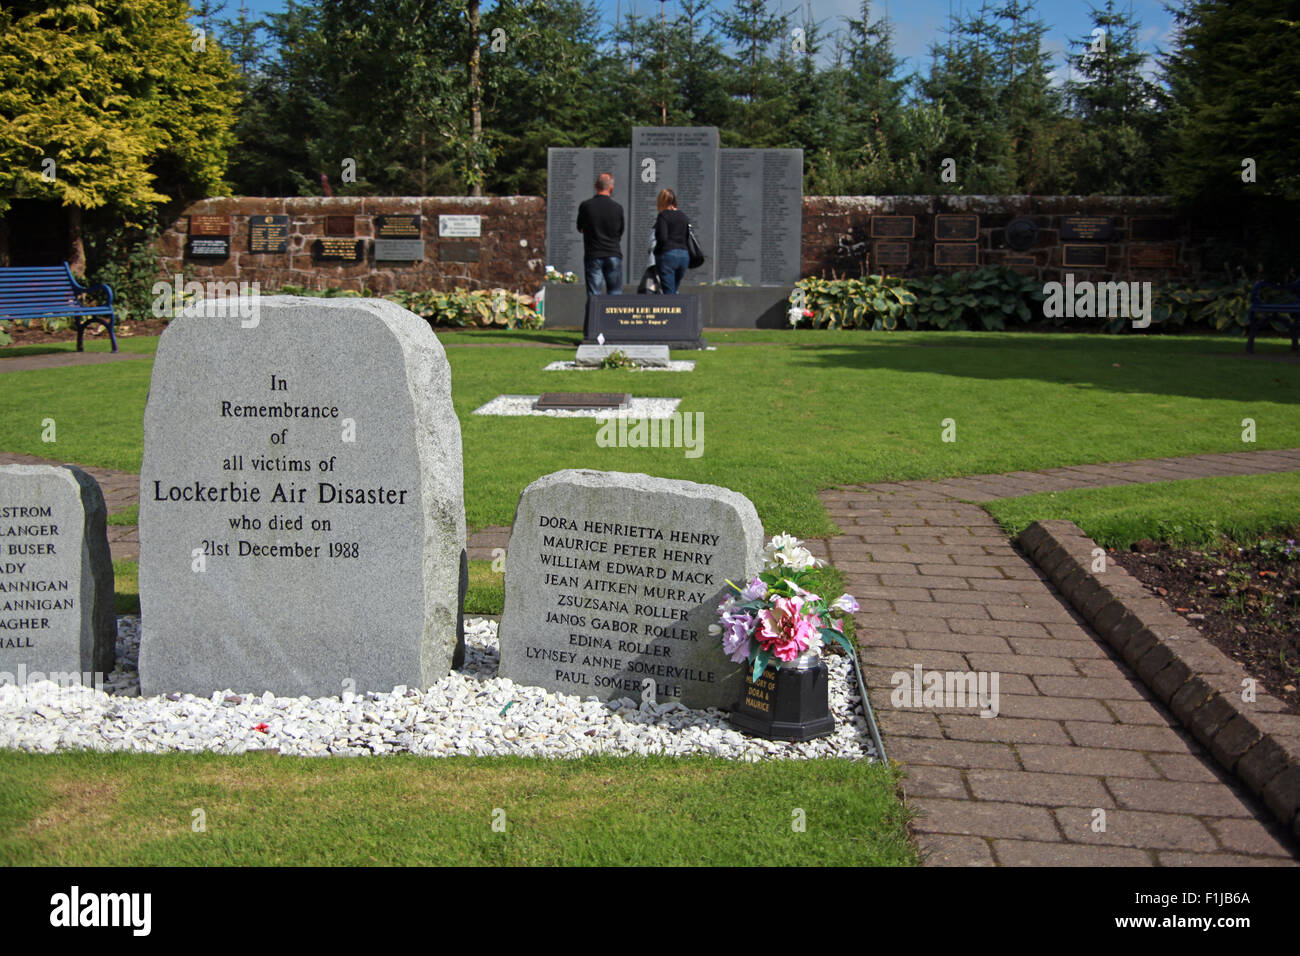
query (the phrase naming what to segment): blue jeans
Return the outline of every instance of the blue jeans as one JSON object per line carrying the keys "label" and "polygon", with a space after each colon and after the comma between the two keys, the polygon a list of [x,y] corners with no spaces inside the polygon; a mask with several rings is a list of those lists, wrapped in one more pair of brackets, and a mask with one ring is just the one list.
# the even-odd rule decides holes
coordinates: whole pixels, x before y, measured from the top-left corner
{"label": "blue jeans", "polygon": [[689,262],[689,252],[684,249],[674,249],[656,254],[656,265],[661,285],[661,294],[668,295],[675,295],[687,273]]}
{"label": "blue jeans", "polygon": [[613,295],[622,294],[622,257],[618,256],[584,259],[586,289],[588,297],[604,293]]}

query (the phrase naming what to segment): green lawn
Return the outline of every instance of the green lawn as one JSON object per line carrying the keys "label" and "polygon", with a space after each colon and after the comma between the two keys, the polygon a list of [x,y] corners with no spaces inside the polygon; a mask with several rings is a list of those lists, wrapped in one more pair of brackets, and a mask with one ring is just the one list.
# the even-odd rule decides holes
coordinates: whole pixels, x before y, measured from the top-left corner
{"label": "green lawn", "polygon": [[[841,483],[941,477],[1152,457],[1300,446],[1300,366],[1245,359],[1239,339],[1207,336],[1161,337],[1004,333],[873,333],[773,330],[709,333],[718,350],[675,354],[698,362],[694,373],[631,372],[626,369],[547,374],[541,367],[567,355],[579,336],[572,332],[442,334],[453,372],[453,399],[464,437],[466,506],[470,528],[510,523],[521,488],[541,475],[570,466],[629,471],[722,484],[752,498],[768,531],[818,537],[835,530],[816,498],[817,489]],[[54,457],[39,435],[44,417],[58,422],[58,454],[73,461],[135,471],[141,459],[141,419],[151,365],[149,361],[0,374],[0,401],[15,412],[0,420],[0,449]],[[681,411],[704,413],[704,454],[688,459],[681,448],[600,448],[596,421],[476,416],[473,410],[500,393],[631,390],[635,395],[682,397]],[[494,340],[552,346],[508,348],[460,347]],[[1256,421],[1257,442],[1241,441],[1242,418]],[[956,442],[941,441],[942,421],[956,421]],[[1261,343],[1261,354],[1284,354],[1285,344]]]}
{"label": "green lawn", "polygon": [[[895,796],[896,773],[884,765],[838,760],[743,763],[714,758],[590,758],[546,761],[515,758],[457,758],[289,759],[260,754],[246,756],[97,754],[32,755],[0,750],[0,865],[104,866],[109,865],[704,865],[907,866],[918,862],[906,832],[906,812]],[[195,810],[202,810],[206,832],[194,832]],[[796,810],[803,810],[804,832],[795,831]],[[504,820],[505,832],[494,832],[493,819]]]}
{"label": "green lawn", "polygon": [[1222,534],[1242,541],[1300,524],[1300,471],[1271,474],[1222,477],[1044,493],[994,501],[984,505],[1010,535],[1016,535],[1035,520],[1070,519],[1102,546],[1125,549],[1138,539],[1166,540],[1195,547],[1207,547],[1217,543]]}

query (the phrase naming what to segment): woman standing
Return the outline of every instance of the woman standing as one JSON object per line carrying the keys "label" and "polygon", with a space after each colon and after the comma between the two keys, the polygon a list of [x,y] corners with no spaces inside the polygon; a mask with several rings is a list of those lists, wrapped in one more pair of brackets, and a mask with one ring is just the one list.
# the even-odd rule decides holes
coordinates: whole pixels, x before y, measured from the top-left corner
{"label": "woman standing", "polygon": [[690,259],[688,248],[689,220],[677,207],[676,195],[671,189],[665,188],[659,193],[658,200],[659,211],[654,227],[655,244],[654,249],[656,266],[660,281],[662,294],[669,295],[676,294],[686,274]]}

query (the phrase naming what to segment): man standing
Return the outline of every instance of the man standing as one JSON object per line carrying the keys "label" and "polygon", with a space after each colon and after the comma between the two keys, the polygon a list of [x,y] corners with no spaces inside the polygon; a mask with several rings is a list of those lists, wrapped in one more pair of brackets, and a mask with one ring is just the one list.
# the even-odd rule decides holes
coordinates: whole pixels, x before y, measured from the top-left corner
{"label": "man standing", "polygon": [[621,240],[624,230],[624,213],[622,208],[612,197],[614,178],[610,173],[600,173],[595,182],[596,195],[579,204],[576,227],[584,236],[584,266],[587,297],[601,294],[602,290],[608,294],[622,294],[622,259]]}

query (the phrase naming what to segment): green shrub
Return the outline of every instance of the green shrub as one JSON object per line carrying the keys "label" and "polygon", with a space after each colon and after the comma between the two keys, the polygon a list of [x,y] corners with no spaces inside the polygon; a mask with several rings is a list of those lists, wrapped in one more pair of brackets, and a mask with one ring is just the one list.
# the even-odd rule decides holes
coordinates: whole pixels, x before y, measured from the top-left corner
{"label": "green shrub", "polygon": [[1033,319],[1043,296],[1040,283],[1003,267],[988,267],[979,270],[912,279],[874,275],[853,279],[829,280],[811,277],[799,281],[790,298],[792,309],[799,309],[801,296],[804,316],[798,324],[808,322],[815,328],[865,328],[890,331],[903,327],[914,330],[927,327],[958,330],[973,328],[1002,329],[1008,317],[1027,323]]}
{"label": "green shrub", "polygon": [[386,297],[422,317],[434,325],[466,327],[473,325],[506,327],[513,329],[540,329],[545,319],[536,311],[534,296],[515,293],[502,289],[458,290],[450,292],[426,291],[411,292],[399,290]]}
{"label": "green shrub", "polygon": [[[794,324],[816,328],[866,328],[884,330],[930,328],[950,330],[987,329],[1001,331],[1012,318],[1022,323],[1049,322],[1055,325],[1088,320],[1044,317],[1041,304],[1045,297],[1039,281],[1002,267],[988,267],[977,270],[917,278],[871,276],[855,279],[800,279],[790,296],[792,314],[802,306],[804,317]],[[1177,282],[1152,285],[1151,327],[1168,331],[1188,327],[1198,330],[1245,330],[1248,325],[1250,293],[1254,280],[1244,279],[1229,283],[1198,285]],[[1094,319],[1099,327],[1117,333],[1132,323],[1128,317]],[[1273,318],[1269,324],[1280,332],[1289,328],[1285,318]]]}
{"label": "green shrub", "polygon": [[[114,310],[119,324],[151,318],[154,298],[153,286],[160,278],[157,249],[153,245],[159,234],[158,226],[153,224],[143,229],[119,227],[97,236],[86,233],[86,248],[89,267],[83,284],[90,285],[105,283],[112,289]],[[102,302],[108,301],[100,292],[93,296]]]}

